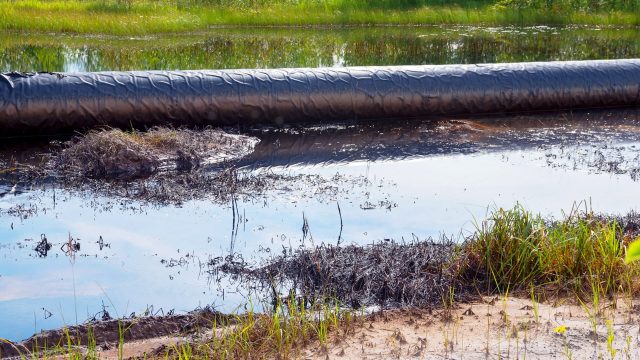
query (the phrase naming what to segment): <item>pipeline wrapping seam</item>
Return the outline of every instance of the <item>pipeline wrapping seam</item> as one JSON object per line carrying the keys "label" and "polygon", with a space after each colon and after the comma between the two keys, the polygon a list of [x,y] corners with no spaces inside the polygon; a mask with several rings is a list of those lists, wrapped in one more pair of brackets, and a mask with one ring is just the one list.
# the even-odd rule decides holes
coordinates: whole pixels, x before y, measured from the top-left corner
{"label": "pipeline wrapping seam", "polygon": [[615,106],[635,106],[640,104],[640,59],[618,60],[459,65],[443,65],[294,69],[173,71],[146,71],[79,73],[7,73],[0,75],[0,133],[41,133],[81,129],[104,125],[115,126],[174,124],[179,125],[293,124],[305,122],[324,122],[353,119],[375,119],[511,112]]}

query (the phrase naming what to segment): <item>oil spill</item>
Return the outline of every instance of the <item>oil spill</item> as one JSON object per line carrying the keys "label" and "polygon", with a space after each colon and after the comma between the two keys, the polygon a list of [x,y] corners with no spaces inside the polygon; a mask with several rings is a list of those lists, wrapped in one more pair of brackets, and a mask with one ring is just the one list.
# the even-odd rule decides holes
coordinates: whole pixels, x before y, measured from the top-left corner
{"label": "oil spill", "polygon": [[[624,215],[636,209],[637,177],[640,119],[634,109],[510,117],[399,121],[379,124],[350,123],[306,129],[246,129],[242,132],[260,139],[253,153],[233,164],[240,176],[269,179],[267,187],[228,190],[225,196],[207,193],[212,188],[194,189],[189,182],[181,189],[191,189],[185,198],[180,187],[167,182],[164,191],[180,201],[157,202],[135,194],[133,184],[103,192],[98,182],[89,187],[61,183],[54,179],[31,181],[12,172],[0,174],[0,277],[0,337],[20,340],[40,331],[87,320],[107,312],[114,318],[143,313],[151,308],[173,309],[177,315],[207,304],[224,313],[258,296],[256,290],[240,281],[220,276],[210,264],[259,264],[282,253],[314,245],[369,245],[386,239],[409,242],[447,235],[454,238],[470,233],[491,207],[511,207],[517,202],[544,215],[557,216],[577,202],[587,200],[596,211]],[[36,168],[48,145],[18,146],[2,143],[0,161],[3,170],[22,163]],[[221,169],[207,169],[213,174]]]}

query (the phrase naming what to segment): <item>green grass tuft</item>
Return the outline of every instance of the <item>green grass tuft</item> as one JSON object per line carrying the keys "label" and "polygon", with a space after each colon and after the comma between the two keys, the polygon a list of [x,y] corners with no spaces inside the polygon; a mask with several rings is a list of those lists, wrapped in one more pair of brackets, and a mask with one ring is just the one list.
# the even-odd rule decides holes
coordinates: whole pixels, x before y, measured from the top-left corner
{"label": "green grass tuft", "polygon": [[595,293],[610,295],[622,289],[636,291],[632,280],[638,276],[638,267],[625,264],[626,241],[622,230],[617,222],[605,220],[587,211],[574,211],[561,220],[552,222],[545,221],[540,215],[529,212],[519,205],[511,209],[500,209],[491,214],[486,221],[479,225],[473,239],[465,245],[465,251],[472,266],[485,276],[488,285],[499,291],[514,290],[526,290],[533,286],[538,288],[543,287],[564,293],[573,292],[580,296],[585,295],[591,297]]}

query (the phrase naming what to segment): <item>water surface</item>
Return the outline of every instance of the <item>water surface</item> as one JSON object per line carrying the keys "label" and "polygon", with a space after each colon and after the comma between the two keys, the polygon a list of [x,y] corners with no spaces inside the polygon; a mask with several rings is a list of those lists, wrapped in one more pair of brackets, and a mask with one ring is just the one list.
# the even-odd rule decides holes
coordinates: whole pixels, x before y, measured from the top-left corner
{"label": "water surface", "polygon": [[506,27],[486,28],[466,26],[450,27],[433,27],[389,27],[322,29],[297,29],[259,28],[240,29],[220,28],[198,33],[184,34],[167,34],[139,37],[95,36],[77,35],[8,33],[0,34],[0,71],[98,71],[121,70],[169,70],[247,68],[302,67],[389,65],[444,64],[635,58],[640,57],[640,28],[560,27]]}

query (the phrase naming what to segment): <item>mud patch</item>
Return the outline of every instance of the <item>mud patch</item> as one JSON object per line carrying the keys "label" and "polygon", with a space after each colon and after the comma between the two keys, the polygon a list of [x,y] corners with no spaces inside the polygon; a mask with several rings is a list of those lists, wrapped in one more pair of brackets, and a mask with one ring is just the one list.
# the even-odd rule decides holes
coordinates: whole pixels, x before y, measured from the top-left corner
{"label": "mud patch", "polygon": [[209,308],[204,308],[187,314],[178,315],[136,317],[117,320],[110,319],[109,314],[103,314],[104,321],[92,321],[82,325],[42,332],[18,344],[11,344],[0,341],[0,358],[14,357],[34,353],[43,353],[44,351],[66,346],[68,339],[76,345],[87,346],[89,339],[95,339],[96,344],[100,350],[110,350],[119,343],[119,329],[127,329],[124,335],[124,340],[128,342],[178,334],[183,335],[191,334],[210,328],[214,322],[223,322],[228,323],[234,319]]}

